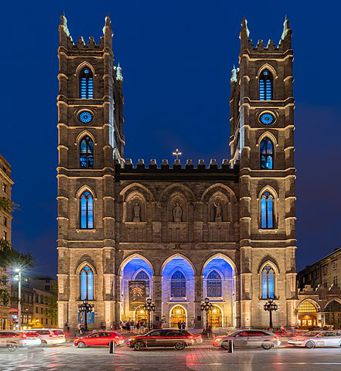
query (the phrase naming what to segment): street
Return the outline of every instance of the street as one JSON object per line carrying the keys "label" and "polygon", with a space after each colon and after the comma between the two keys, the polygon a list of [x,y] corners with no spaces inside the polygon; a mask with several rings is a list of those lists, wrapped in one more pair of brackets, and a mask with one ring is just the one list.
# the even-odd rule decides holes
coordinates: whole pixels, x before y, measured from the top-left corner
{"label": "street", "polygon": [[0,350],[0,370],[92,370],[113,370],[117,371],[130,370],[172,370],[243,370],[307,370],[311,371],[318,370],[341,370],[341,348],[318,349],[282,348],[268,351],[255,349],[251,350],[237,350],[232,354],[214,348],[207,344],[179,351],[168,349],[149,350],[138,352],[126,347],[117,348],[114,354],[109,354],[108,348],[94,348],[76,349],[69,344],[65,346],[31,349],[32,350],[22,349],[10,354],[5,348]]}

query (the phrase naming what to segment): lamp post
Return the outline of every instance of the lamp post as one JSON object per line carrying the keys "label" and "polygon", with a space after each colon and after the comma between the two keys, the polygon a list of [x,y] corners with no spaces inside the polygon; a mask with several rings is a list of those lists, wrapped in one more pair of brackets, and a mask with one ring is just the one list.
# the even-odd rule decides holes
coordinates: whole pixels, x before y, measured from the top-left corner
{"label": "lamp post", "polygon": [[88,325],[87,316],[89,312],[90,314],[93,310],[93,305],[89,304],[86,298],[84,301],[83,299],[83,303],[79,304],[78,308],[80,313],[84,313],[84,331],[88,332],[86,331],[88,331],[87,323]]}
{"label": "lamp post", "polygon": [[148,298],[145,303],[144,308],[148,313],[148,328],[150,331],[151,327],[151,312],[154,312],[156,307],[155,308],[155,304],[153,303],[151,298]]}
{"label": "lamp post", "polygon": [[272,312],[278,310],[278,305],[272,300],[274,299],[269,299],[264,305],[264,309],[265,311],[269,311],[269,326],[271,330],[273,327],[272,316]]}
{"label": "lamp post", "polygon": [[15,273],[17,273],[14,277],[14,279],[18,281],[18,305],[17,303],[18,309],[18,330],[21,330],[21,298],[22,284],[21,279],[22,281],[22,273],[20,268],[15,268]]}
{"label": "lamp post", "polygon": [[211,303],[210,302],[209,298],[205,298],[205,299],[201,304],[201,311],[205,311],[206,313],[206,333],[207,333],[209,325],[208,322],[208,314],[211,309],[212,311],[213,304]]}

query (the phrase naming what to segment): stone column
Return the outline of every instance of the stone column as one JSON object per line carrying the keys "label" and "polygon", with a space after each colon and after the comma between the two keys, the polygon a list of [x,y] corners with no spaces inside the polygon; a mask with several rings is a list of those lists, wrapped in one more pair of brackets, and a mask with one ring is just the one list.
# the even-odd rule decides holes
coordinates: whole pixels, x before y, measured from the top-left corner
{"label": "stone column", "polygon": [[203,276],[201,275],[197,275],[193,278],[195,278],[195,289],[194,287],[195,293],[195,298],[194,302],[195,308],[195,318],[194,325],[195,323],[195,328],[202,328],[204,325],[203,318],[203,314],[200,306],[203,299]]}
{"label": "stone column", "polygon": [[161,324],[162,308],[162,276],[158,275],[154,275],[153,278],[153,294],[152,299],[155,304],[156,309],[155,310],[153,317],[153,323],[157,325]]}

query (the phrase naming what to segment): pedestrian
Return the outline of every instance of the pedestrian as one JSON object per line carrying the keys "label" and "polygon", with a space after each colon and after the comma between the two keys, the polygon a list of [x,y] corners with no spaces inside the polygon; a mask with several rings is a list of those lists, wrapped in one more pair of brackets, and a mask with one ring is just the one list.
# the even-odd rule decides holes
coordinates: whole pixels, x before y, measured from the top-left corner
{"label": "pedestrian", "polygon": [[183,322],[181,328],[182,326],[182,330],[185,330],[186,328],[186,324],[187,323]]}
{"label": "pedestrian", "polygon": [[178,329],[181,330],[181,322],[179,320],[178,325]]}

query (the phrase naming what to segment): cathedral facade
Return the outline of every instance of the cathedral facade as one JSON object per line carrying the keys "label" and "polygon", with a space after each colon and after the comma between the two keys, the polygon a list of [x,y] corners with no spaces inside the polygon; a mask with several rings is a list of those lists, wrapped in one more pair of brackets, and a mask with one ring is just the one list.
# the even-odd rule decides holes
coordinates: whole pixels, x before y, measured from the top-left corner
{"label": "cathedral facade", "polygon": [[230,159],[210,163],[174,160],[174,163],[139,160],[136,164],[124,157],[123,108],[123,78],[120,66],[114,66],[111,21],[107,17],[99,44],[92,37],[86,42],[81,38],[74,43],[67,27],[66,18],[62,16],[59,28],[58,155],[58,303],[59,327],[67,325],[74,329],[84,320],[78,306],[86,299],[95,309],[88,317],[89,328],[112,327],[121,321],[146,319],[144,304],[149,296],[155,304],[154,325],[175,326],[180,321],[191,327],[205,327],[206,313],[201,311],[201,302],[208,297],[213,306],[208,319],[212,327],[268,327],[269,315],[263,308],[269,298],[277,302],[278,310],[274,314],[274,326],[295,325],[296,281],[294,118],[291,30],[286,18],[278,46],[270,40],[266,46],[261,40],[255,46],[251,41],[246,20],[241,23],[239,67],[233,69],[230,84]]}

